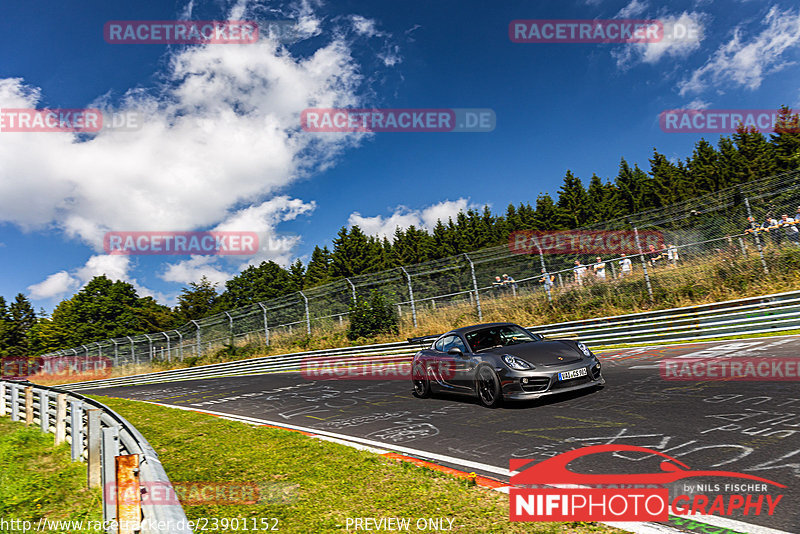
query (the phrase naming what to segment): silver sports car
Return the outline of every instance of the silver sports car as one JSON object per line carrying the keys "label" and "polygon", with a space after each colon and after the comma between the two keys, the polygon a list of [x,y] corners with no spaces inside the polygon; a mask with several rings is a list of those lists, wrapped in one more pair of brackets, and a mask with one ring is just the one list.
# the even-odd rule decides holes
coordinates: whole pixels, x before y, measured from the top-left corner
{"label": "silver sports car", "polygon": [[[513,323],[489,323],[456,329],[439,336],[432,344],[415,355],[412,366],[412,377],[415,396],[428,397],[434,390],[455,392],[476,395],[482,404],[488,407],[495,407],[505,399],[512,400],[536,399],[543,396],[601,386],[605,384],[599,359],[583,344],[572,340],[548,340]],[[408,340],[417,341],[423,338]]]}

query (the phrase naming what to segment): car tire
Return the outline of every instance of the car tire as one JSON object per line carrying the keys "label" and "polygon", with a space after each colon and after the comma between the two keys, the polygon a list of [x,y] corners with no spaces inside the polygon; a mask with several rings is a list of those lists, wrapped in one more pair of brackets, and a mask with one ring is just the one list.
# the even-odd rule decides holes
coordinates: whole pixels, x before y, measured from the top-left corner
{"label": "car tire", "polygon": [[475,388],[480,404],[488,408],[496,408],[501,404],[503,399],[501,386],[499,378],[494,370],[487,365],[479,367],[476,371]]}
{"label": "car tire", "polygon": [[418,398],[428,398],[431,394],[431,385],[423,364],[415,362],[412,369],[413,394]]}

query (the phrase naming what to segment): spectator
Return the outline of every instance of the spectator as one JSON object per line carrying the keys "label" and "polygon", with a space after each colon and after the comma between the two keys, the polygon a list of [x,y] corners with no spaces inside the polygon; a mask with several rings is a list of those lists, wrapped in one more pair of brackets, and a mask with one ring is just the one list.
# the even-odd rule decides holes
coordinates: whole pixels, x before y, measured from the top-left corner
{"label": "spectator", "polygon": [[596,257],[596,262],[593,266],[593,270],[596,278],[599,281],[606,281],[606,264],[602,261],[601,257]]}
{"label": "spectator", "polygon": [[679,259],[678,248],[672,244],[668,244],[667,247],[667,258],[671,267],[677,267],[677,263]]}
{"label": "spectator", "polygon": [[754,217],[750,216],[747,219],[748,223],[748,227],[745,229],[744,233],[757,233],[759,228],[755,221]]}
{"label": "spectator", "polygon": [[787,216],[789,215],[783,214],[781,221],[781,225],[785,230],[787,236],[790,242],[796,245],[800,246],[800,231],[797,227],[797,222],[799,222],[794,219]]}
{"label": "spectator", "polygon": [[539,283],[543,284],[544,288],[549,291],[553,287],[555,279],[555,276],[547,273],[545,268],[541,269],[542,274]]}
{"label": "spectator", "polygon": [[631,260],[627,257],[625,253],[621,253],[621,258],[623,258],[619,261],[620,269],[621,269],[620,276],[621,278],[630,275],[632,272],[632,264]]}
{"label": "spectator", "polygon": [[655,267],[657,260],[661,259],[661,255],[660,251],[656,250],[654,245],[649,245],[648,257],[650,262],[653,267]]}
{"label": "spectator", "polygon": [[772,217],[768,214],[765,219],[765,222],[762,224],[761,229],[769,234],[771,238],[772,243],[779,247],[782,241],[782,237],[779,231],[779,224],[777,220]]}
{"label": "spectator", "polygon": [[502,274],[503,278],[502,283],[504,287],[508,288],[512,288],[516,290],[518,286],[514,278],[509,276],[508,274]]}
{"label": "spectator", "polygon": [[575,267],[573,268],[575,280],[579,286],[583,286],[583,282],[584,278],[587,268],[581,264],[580,260],[575,260]]}
{"label": "spectator", "polygon": [[501,280],[500,276],[495,276],[495,280],[492,284],[493,289],[497,291],[499,291],[503,289],[503,283]]}

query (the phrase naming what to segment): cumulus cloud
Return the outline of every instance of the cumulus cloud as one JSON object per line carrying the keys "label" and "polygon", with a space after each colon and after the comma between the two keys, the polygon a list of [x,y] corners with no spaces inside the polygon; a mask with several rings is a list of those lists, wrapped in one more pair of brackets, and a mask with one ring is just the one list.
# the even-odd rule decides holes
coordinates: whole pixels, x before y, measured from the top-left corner
{"label": "cumulus cloud", "polygon": [[[312,212],[315,202],[278,195],[289,184],[332,166],[344,150],[360,145],[366,134],[314,134],[300,131],[300,112],[309,107],[363,107],[370,92],[364,86],[375,79],[365,81],[363,60],[355,57],[355,39],[380,36],[373,21],[357,16],[341,23],[356,31],[343,32],[331,27],[315,49],[296,54],[268,34],[254,44],[175,47],[165,59],[160,85],[129,90],[114,106],[116,112],[137,112],[142,119],[139,130],[103,130],[95,134],[4,132],[0,152],[0,223],[9,222],[27,231],[56,229],[102,253],[103,235],[108,231],[179,231],[232,228],[257,232],[263,243],[274,244],[251,259],[252,263],[271,258],[286,264],[301,236],[280,235],[277,224]],[[116,257],[92,256],[83,267],[71,272],[56,273],[35,286],[38,295],[74,285],[96,269],[105,269],[119,276],[130,267]],[[47,100],[40,89],[20,78],[0,79],[0,108],[36,108]],[[291,17],[297,20],[297,39],[320,34],[323,20],[315,17],[306,1]],[[258,19],[265,7],[249,1],[240,1],[227,13],[231,19]],[[196,281],[190,267],[203,263],[195,259],[168,266],[165,280]],[[395,49],[383,47],[384,52],[371,53],[376,65],[392,66],[401,60]],[[107,94],[90,105],[109,106]],[[226,273],[231,267],[216,263],[216,272]],[[191,3],[185,14],[192,16]]]}
{"label": "cumulus cloud", "polygon": [[41,282],[28,286],[29,295],[33,300],[47,299],[59,297],[78,288],[78,281],[66,271],[60,271],[49,276]]}
{"label": "cumulus cloud", "polygon": [[[623,48],[613,51],[612,56],[617,60],[617,66],[624,69],[638,63],[654,64],[667,57],[676,58],[686,57],[691,53],[700,48],[709,20],[708,14],[685,11],[678,15],[665,15],[657,17],[663,27],[663,37],[659,42],[641,43],[627,43]],[[622,12],[636,4],[634,10],[637,14],[641,14],[647,5],[634,1],[620,12]]]}
{"label": "cumulus cloud", "polygon": [[615,18],[626,18],[635,17],[640,15],[647,9],[648,5],[648,1],[631,0],[631,2],[620,10],[617,14]]}
{"label": "cumulus cloud", "polygon": [[[126,281],[129,277],[130,261],[129,256],[107,255],[94,255],[89,258],[84,265],[69,272],[64,270],[51,274],[41,282],[28,286],[29,296],[35,300],[44,300],[62,297],[82,287],[94,277],[104,275],[113,281],[120,280]],[[136,286],[135,280],[131,281]]]}
{"label": "cumulus cloud", "polygon": [[704,65],[693,72],[691,76],[679,85],[681,95],[701,92],[711,87],[719,87],[731,84],[753,90],[759,88],[764,78],[768,75],[779,71],[792,63],[784,57],[787,51],[797,48],[800,43],[800,11],[783,11],[773,6],[762,21],[764,30],[749,39],[741,26],[734,29],[732,38],[718,48]]}
{"label": "cumulus cloud", "polygon": [[446,200],[422,209],[414,210],[399,205],[390,216],[363,216],[358,212],[353,212],[349,217],[348,222],[349,226],[359,226],[366,234],[377,236],[381,238],[385,237],[391,240],[397,227],[403,229],[413,226],[431,231],[439,219],[446,224],[450,218],[455,219],[459,212],[464,212],[471,208],[479,208],[474,204],[470,204],[467,198],[460,198],[454,201]]}

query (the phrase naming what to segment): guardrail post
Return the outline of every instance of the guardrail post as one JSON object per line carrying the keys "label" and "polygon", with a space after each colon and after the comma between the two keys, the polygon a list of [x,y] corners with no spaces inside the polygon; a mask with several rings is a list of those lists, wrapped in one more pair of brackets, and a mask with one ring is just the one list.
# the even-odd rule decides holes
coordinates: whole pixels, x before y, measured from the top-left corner
{"label": "guardrail post", "polygon": [[751,227],[753,230],[753,234],[757,249],[759,253],[763,269],[765,274],[769,274],[769,270],[763,253],[763,250],[758,233],[756,230],[756,224],[752,214],[749,198],[745,196],[744,200],[749,220],[750,220]]}
{"label": "guardrail post", "polygon": [[101,476],[103,495],[103,517],[104,521],[110,521],[115,519],[115,512],[113,504],[109,502],[109,496],[116,480],[116,464],[115,460],[119,453],[119,430],[117,426],[110,426],[102,429],[102,442],[101,455],[102,467]]}
{"label": "guardrail post", "polygon": [[49,405],[50,395],[47,390],[39,390],[39,403],[40,425],[41,430],[46,433],[49,432]]}
{"label": "guardrail post", "polygon": [[11,384],[11,417],[12,421],[19,421],[19,415],[18,408],[19,410],[18,401],[18,386],[15,384]]}
{"label": "guardrail post", "polygon": [[83,402],[75,400],[70,402],[70,426],[71,448],[71,455],[72,461],[79,461],[83,453],[83,437],[84,433],[83,418]]}
{"label": "guardrail post", "polygon": [[476,305],[478,316],[478,320],[482,322],[482,313],[476,278],[475,272],[474,265],[472,261],[468,255],[464,253],[465,258],[466,258],[470,265],[472,279],[475,297]]}
{"label": "guardrail post", "polygon": [[641,260],[650,302],[654,304],[654,300],[652,287],[643,250],[640,241],[638,230],[637,226],[633,226],[634,230],[637,247],[639,251]]}
{"label": "guardrail post", "polygon": [[116,479],[115,496],[116,508],[115,512],[117,524],[119,525],[118,534],[135,534],[134,526],[140,521],[141,517],[139,470],[139,454],[117,456],[115,459]]}
{"label": "guardrail post", "polygon": [[66,399],[67,395],[64,393],[60,393],[56,395],[55,434],[55,445],[57,446],[63,443],[66,439],[67,404]]}
{"label": "guardrail post", "polygon": [[262,302],[258,302],[259,306],[262,307],[265,338],[265,345],[269,346],[269,330],[267,316],[267,308]]}
{"label": "guardrail post", "polygon": [[417,325],[417,317],[412,286],[411,282],[411,278],[409,274],[402,265],[400,268],[406,276],[407,280],[408,289],[410,298],[411,309],[412,313],[413,325],[416,329]]}
{"label": "guardrail post", "polygon": [[33,386],[26,386],[24,392],[25,390],[25,423],[27,427],[33,424],[34,415],[33,402]]}
{"label": "guardrail post", "polygon": [[308,299],[302,291],[299,291],[300,295],[303,297],[305,306],[305,312],[307,329],[307,333],[309,336],[311,335],[310,316],[309,312]]}
{"label": "guardrail post", "polygon": [[97,409],[89,409],[87,412],[88,425],[87,440],[87,479],[89,488],[97,488],[101,486],[101,448],[102,434],[100,422],[101,410]]}
{"label": "guardrail post", "polygon": [[6,414],[6,383],[0,383],[0,417],[4,417]]}

